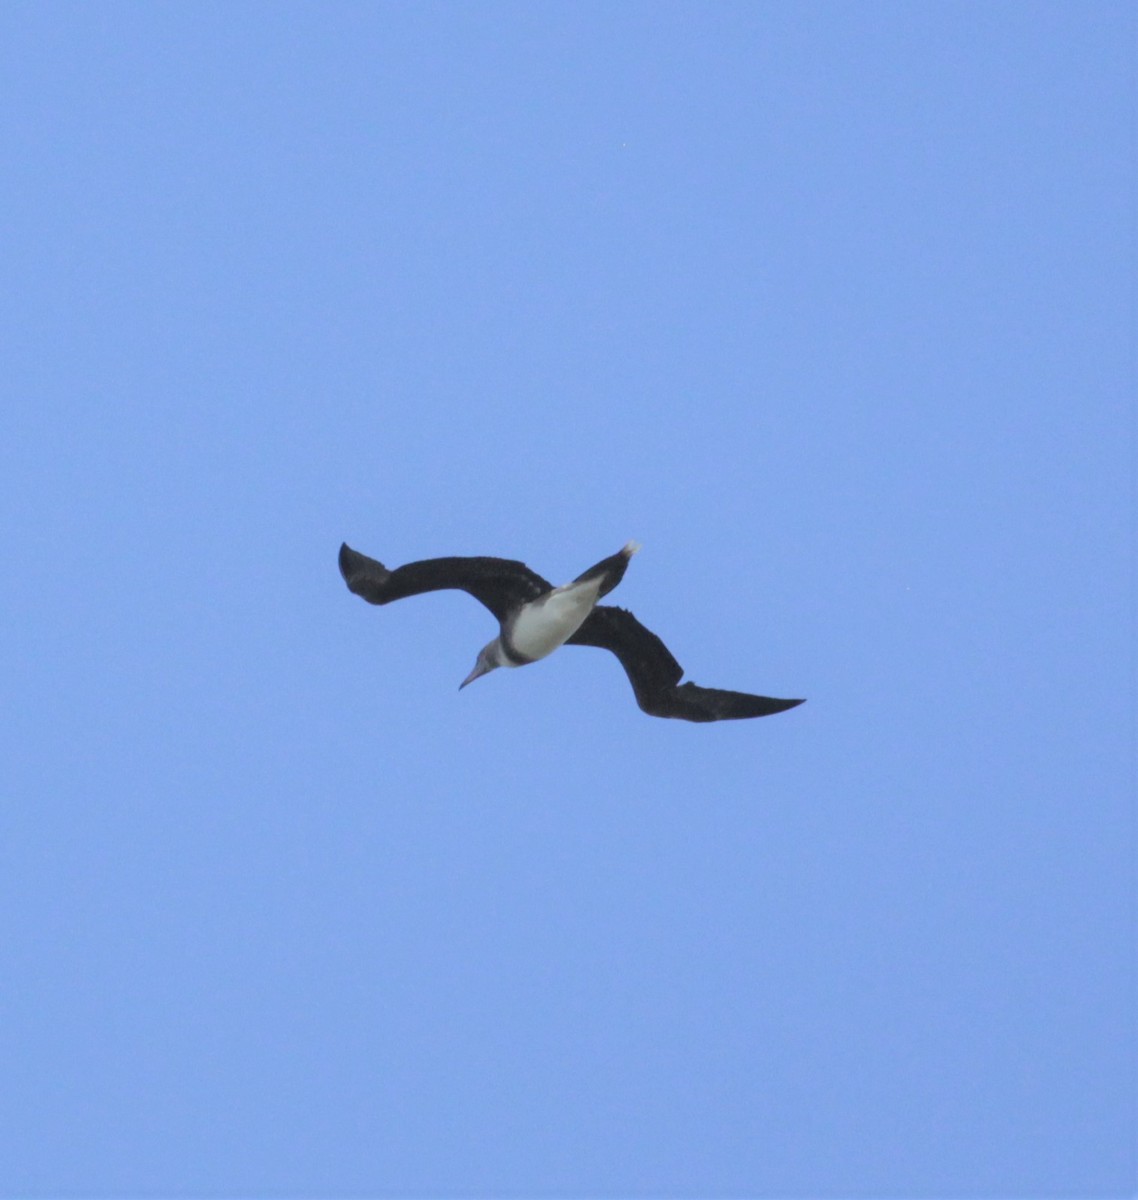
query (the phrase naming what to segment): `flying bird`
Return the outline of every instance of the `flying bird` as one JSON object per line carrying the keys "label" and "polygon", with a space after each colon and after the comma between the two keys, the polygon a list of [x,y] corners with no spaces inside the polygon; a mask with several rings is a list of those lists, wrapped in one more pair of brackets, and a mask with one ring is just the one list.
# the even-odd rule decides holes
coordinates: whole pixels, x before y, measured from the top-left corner
{"label": "flying bird", "polygon": [[371,604],[382,605],[417,594],[446,589],[464,590],[484,605],[499,621],[500,633],[480,651],[474,667],[459,689],[499,667],[520,667],[545,657],[564,644],[592,646],[612,651],[626,671],[641,709],[650,715],[702,722],[759,717],[781,712],[803,703],[802,699],[779,699],[679,682],[684,671],[662,641],[625,609],[597,603],[618,585],[639,545],[631,541],[619,552],[601,561],[567,584],[556,588],[519,561],[490,557],[443,557],[413,562],[393,570],[342,543],[338,567],[349,589]]}

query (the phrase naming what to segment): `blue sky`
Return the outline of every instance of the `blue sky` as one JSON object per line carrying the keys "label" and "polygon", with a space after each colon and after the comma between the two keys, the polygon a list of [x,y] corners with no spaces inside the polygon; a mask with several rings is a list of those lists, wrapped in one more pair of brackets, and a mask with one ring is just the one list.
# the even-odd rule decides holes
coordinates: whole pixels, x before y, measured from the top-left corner
{"label": "blue sky", "polygon": [[[1134,1191],[1133,765],[1134,11],[1128,4],[8,4],[0,12],[3,600],[0,753],[0,1194],[7,1196],[1113,1196]],[[614,598],[662,635],[697,682],[810,700],[765,720],[698,726],[643,716],[614,658],[579,648],[456,691],[495,624],[468,596],[444,593],[374,610],[346,592],[335,567],[341,539],[391,564],[442,554],[503,554],[562,583],[634,537],[645,544]]]}

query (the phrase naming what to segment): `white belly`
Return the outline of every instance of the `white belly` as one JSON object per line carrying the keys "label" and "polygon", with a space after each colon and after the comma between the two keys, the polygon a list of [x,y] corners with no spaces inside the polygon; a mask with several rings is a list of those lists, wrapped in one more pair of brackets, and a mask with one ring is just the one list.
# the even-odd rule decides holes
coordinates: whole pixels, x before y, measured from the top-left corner
{"label": "white belly", "polygon": [[550,654],[574,634],[589,615],[596,603],[601,580],[570,584],[556,589],[523,607],[511,627],[509,640],[520,655],[532,660],[540,659]]}

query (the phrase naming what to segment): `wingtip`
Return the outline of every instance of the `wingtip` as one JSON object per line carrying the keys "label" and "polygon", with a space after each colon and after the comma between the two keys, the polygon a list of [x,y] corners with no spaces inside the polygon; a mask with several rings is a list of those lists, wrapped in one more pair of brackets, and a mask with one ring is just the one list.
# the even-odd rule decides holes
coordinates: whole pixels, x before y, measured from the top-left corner
{"label": "wingtip", "polygon": [[634,540],[627,542],[620,553],[629,559],[642,549],[642,544]]}
{"label": "wingtip", "polygon": [[342,543],[338,558],[339,570],[349,590],[372,604],[384,604],[391,598],[385,594],[384,588],[391,573],[380,563]]}
{"label": "wingtip", "polygon": [[338,567],[343,578],[350,588],[353,576],[357,571],[362,556],[345,542],[342,542],[338,554]]}

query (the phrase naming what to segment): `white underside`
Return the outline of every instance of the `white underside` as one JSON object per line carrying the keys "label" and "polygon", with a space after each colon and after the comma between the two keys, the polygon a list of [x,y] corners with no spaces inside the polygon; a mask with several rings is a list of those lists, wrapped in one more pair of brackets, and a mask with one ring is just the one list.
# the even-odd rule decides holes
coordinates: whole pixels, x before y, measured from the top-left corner
{"label": "white underside", "polygon": [[553,652],[578,630],[595,606],[602,580],[595,579],[587,582],[574,583],[557,588],[522,608],[510,629],[510,641],[519,653],[532,660],[543,658]]}

